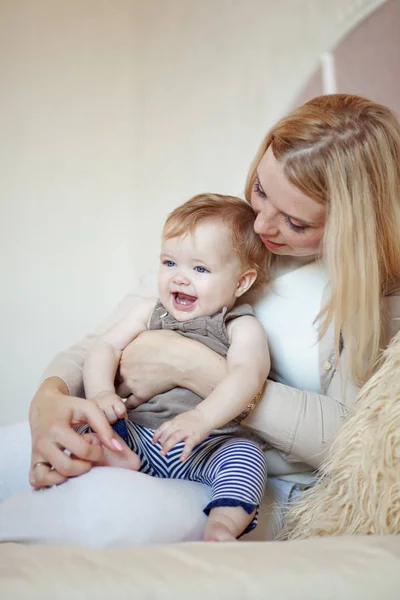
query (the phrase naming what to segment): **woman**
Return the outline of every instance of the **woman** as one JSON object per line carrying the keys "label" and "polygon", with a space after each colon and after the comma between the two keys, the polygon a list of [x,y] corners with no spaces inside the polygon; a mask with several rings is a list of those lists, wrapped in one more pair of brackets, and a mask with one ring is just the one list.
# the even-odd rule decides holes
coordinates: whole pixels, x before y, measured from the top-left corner
{"label": "woman", "polygon": [[[328,441],[338,430],[360,387],[378,367],[380,352],[400,327],[400,123],[389,109],[359,97],[348,95],[330,95],[316,98],[295,110],[276,124],[265,138],[250,169],[246,189],[246,198],[255,211],[255,229],[270,253],[274,280],[263,298],[256,303],[256,311],[269,335],[274,380],[268,380],[263,397],[244,423],[255,430],[271,445],[269,472],[292,481],[302,481],[298,472],[319,468]],[[49,486],[88,471],[100,457],[101,447],[88,445],[72,428],[82,422],[89,422],[104,444],[115,451],[112,432],[104,417],[94,405],[82,399],[81,366],[91,341],[90,336],[81,344],[58,356],[47,369],[44,380],[32,402],[30,414],[32,445],[31,484],[36,487]],[[122,380],[121,394],[129,395],[128,406],[134,406],[157,393],[178,386],[189,388],[204,398],[225,373],[225,361],[200,344],[180,337],[178,351],[172,354],[169,350],[169,332],[147,332],[124,351],[120,369]],[[119,317],[134,301],[131,296],[114,316]],[[63,452],[64,447],[72,453],[73,458]],[[197,358],[192,362],[186,358],[193,355]]]}

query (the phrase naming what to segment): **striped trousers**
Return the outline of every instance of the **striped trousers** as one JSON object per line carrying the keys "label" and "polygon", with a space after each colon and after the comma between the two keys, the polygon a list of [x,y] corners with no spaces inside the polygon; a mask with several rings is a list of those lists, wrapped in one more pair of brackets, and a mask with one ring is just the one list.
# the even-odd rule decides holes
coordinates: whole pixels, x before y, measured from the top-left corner
{"label": "striped trousers", "polygon": [[[129,447],[138,454],[141,460],[140,471],[154,477],[184,479],[201,483],[211,487],[212,495],[209,504],[205,507],[204,511],[207,516],[212,508],[220,506],[241,506],[250,514],[260,505],[264,492],[267,474],[266,463],[264,454],[258,445],[254,442],[245,438],[235,437],[228,435],[212,435],[197,445],[185,461],[181,463],[180,458],[185,442],[180,442],[173,447],[165,457],[160,454],[161,443],[152,444],[154,430],[143,427],[129,421],[128,425]],[[257,510],[256,515],[244,533],[251,531],[257,524]]]}
{"label": "striped trousers", "polygon": [[[249,514],[257,509],[254,517],[242,535],[254,529],[257,525],[258,509],[264,494],[267,476],[266,460],[263,452],[257,444],[249,439],[222,434],[210,436],[194,447],[188,458],[182,463],[180,459],[184,446],[184,442],[177,443],[164,457],[160,452],[162,448],[161,443],[153,444],[152,440],[155,430],[127,421],[128,436],[127,445],[140,456],[141,464],[139,471],[154,477],[184,479],[204,484],[210,487],[212,491],[211,500],[203,510],[207,516],[214,507],[229,506],[240,506]],[[89,426],[81,426],[76,430],[81,434],[90,431]]]}

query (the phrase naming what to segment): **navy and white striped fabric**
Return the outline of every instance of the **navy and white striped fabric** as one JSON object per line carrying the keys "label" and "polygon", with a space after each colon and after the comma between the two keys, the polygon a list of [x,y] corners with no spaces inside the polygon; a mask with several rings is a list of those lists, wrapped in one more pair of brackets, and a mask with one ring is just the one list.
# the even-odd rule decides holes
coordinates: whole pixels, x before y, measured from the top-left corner
{"label": "navy and white striped fabric", "polygon": [[[198,482],[209,486],[212,490],[211,500],[204,510],[207,516],[212,508],[219,506],[242,506],[249,515],[257,508],[254,518],[243,533],[247,533],[256,527],[259,507],[264,493],[267,475],[265,455],[256,443],[248,439],[223,434],[210,436],[195,447],[187,459],[182,463],[180,459],[184,446],[184,442],[177,443],[165,457],[160,454],[162,447],[160,442],[153,444],[152,439],[154,434],[153,430],[128,421],[128,446],[137,453],[141,461],[140,471],[155,477],[182,479]],[[81,426],[77,430],[80,434],[91,430],[88,426]]]}
{"label": "navy and white striped fabric", "polygon": [[[208,515],[211,509],[218,506],[241,506],[250,514],[260,504],[265,488],[267,473],[264,453],[256,443],[248,439],[223,435],[210,436],[194,448],[190,455],[184,462],[179,461],[185,442],[180,442],[173,447],[166,456],[160,455],[161,443],[152,444],[154,430],[140,426],[129,421],[128,425],[129,445],[139,456],[141,460],[141,472],[157,477],[166,478],[186,479],[208,485],[212,490],[211,502],[205,507],[204,512]],[[257,514],[245,531],[253,530],[257,523]]]}

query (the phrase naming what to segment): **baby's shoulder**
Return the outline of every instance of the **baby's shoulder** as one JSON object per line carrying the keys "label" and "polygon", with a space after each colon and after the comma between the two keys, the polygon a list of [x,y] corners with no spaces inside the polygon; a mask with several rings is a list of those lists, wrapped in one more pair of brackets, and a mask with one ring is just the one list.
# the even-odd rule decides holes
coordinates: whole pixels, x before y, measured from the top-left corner
{"label": "baby's shoulder", "polygon": [[238,304],[225,313],[224,319],[226,323],[232,320],[235,320],[244,316],[256,316],[253,307],[248,303],[241,303],[243,304]]}
{"label": "baby's shoulder", "polygon": [[139,297],[134,305],[131,310],[130,317],[134,319],[134,320],[138,319],[142,322],[147,326],[157,304],[158,300],[157,298]]}
{"label": "baby's shoulder", "polygon": [[263,326],[253,313],[251,314],[244,314],[233,319],[227,322],[226,326],[228,337],[230,344],[234,340],[257,338],[262,334],[266,334]]}

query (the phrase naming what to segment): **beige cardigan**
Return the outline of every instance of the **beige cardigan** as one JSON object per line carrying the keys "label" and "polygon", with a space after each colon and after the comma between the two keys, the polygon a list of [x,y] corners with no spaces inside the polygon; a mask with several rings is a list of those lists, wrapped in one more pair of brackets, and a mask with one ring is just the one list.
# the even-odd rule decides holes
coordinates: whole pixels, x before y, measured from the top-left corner
{"label": "beige cardigan", "polygon": [[[359,389],[346,376],[347,353],[344,347],[338,359],[334,350],[332,331],[328,331],[319,344],[319,358],[322,394],[300,390],[269,380],[262,398],[255,409],[247,418],[244,423],[257,431],[266,442],[275,450],[269,454],[269,475],[288,475],[319,467],[324,458],[327,444],[338,430],[348,411],[354,405]],[[82,368],[89,348],[97,336],[123,317],[133,306],[139,296],[154,296],[154,289],[142,285],[124,299],[113,313],[92,333],[54,358],[44,372],[42,380],[55,376],[61,378],[66,384],[71,395],[84,397],[82,378]],[[388,316],[388,329],[386,337],[388,341],[400,330],[400,289],[393,294],[385,298],[385,310]],[[323,305],[326,299],[326,293],[323,301]]]}

